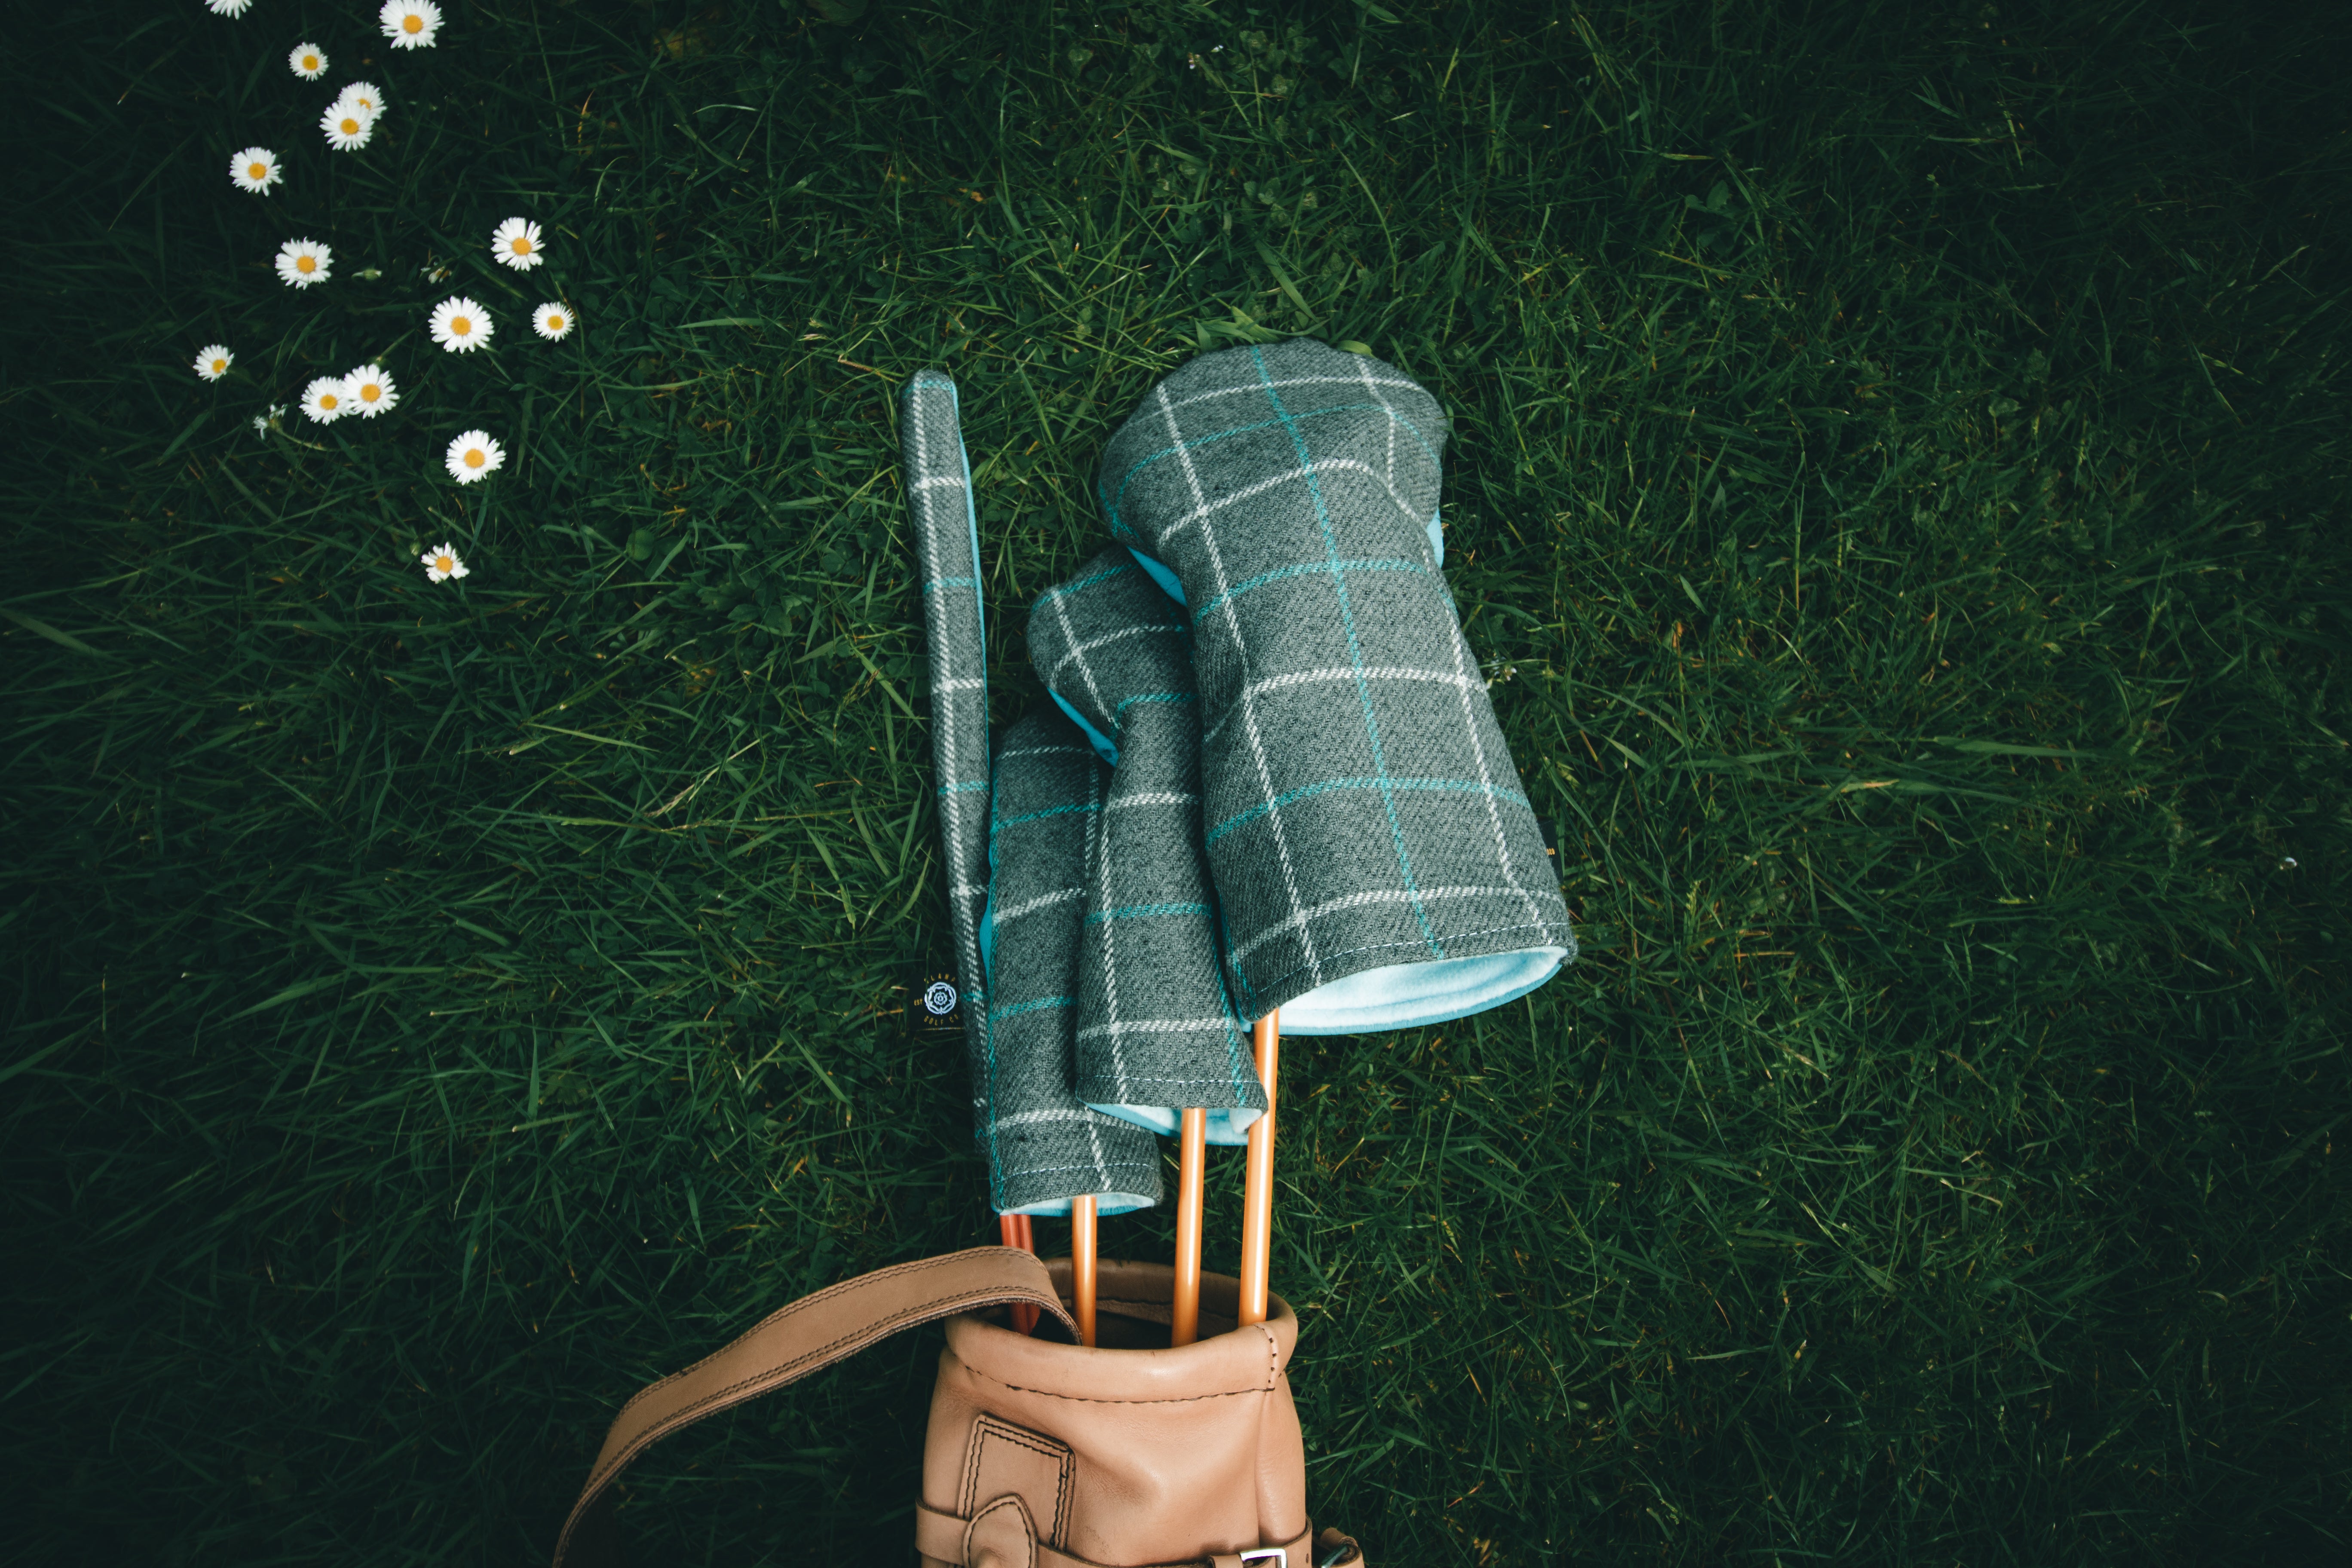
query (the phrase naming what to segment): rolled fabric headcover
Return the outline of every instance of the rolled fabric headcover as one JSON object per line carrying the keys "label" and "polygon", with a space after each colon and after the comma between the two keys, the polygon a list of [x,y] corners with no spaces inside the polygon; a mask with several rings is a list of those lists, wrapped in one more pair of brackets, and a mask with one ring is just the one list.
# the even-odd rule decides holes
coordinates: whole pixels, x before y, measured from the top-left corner
{"label": "rolled fabric headcover", "polygon": [[[1036,1080],[1025,1067],[1002,1063],[988,1019],[994,998],[979,943],[988,891],[992,771],[988,739],[983,614],[970,474],[960,433],[956,388],[946,376],[926,370],[909,380],[901,404],[902,477],[916,536],[928,645],[933,753],[947,896],[963,1013],[975,1133],[989,1159],[992,1199],[1001,1212],[1040,1205],[1044,1212],[1062,1212],[1071,1195],[1097,1193],[1107,1209],[1156,1201],[1160,1190],[1157,1148],[1148,1135],[1085,1109],[1069,1091],[1067,1009],[1058,1015],[1064,1034],[1048,1047],[1061,1061],[1060,1098],[1045,1093],[1014,1106],[997,1106],[991,1095],[1000,1080],[1031,1088]],[[1007,1136],[1032,1128],[1055,1130],[1009,1144]],[[1066,725],[1056,744],[1080,744]],[[1100,1140],[1064,1135],[1090,1129]],[[1074,905],[1066,913],[1073,931],[1079,913]],[[1043,1110],[1043,1120],[1009,1121]]]}
{"label": "rolled fabric headcover", "polygon": [[1227,984],[1242,1014],[1255,1019],[1279,1006],[1286,1034],[1330,1034],[1414,1026],[1494,1007],[1536,988],[1575,953],[1570,924],[1534,816],[1442,577],[1435,537],[1445,416],[1424,388],[1380,361],[1299,339],[1201,355],[1161,380],[1109,442],[1098,486],[1112,531],[1186,611],[1200,697],[1204,840],[1222,912]]}
{"label": "rolled fabric headcover", "polygon": [[1222,980],[1213,895],[1202,849],[1198,704],[1182,613],[1150,581],[1127,551],[1115,547],[1087,563],[1072,581],[1042,595],[1029,616],[1029,647],[1037,675],[1111,769],[1100,824],[1088,841],[1076,991],[1076,1093],[1087,1105],[1158,1132],[1174,1132],[1184,1108],[1206,1108],[1210,1142],[1239,1144],[1266,1103],[1249,1049],[1248,1025],[1236,1015]]}
{"label": "rolled fabric headcover", "polygon": [[1073,1090],[1073,1047],[1087,872],[1097,838],[1108,773],[1068,718],[1042,707],[1008,730],[995,763],[989,838],[990,886],[978,938],[989,990],[988,1043],[979,1079],[988,1113],[982,1134],[998,1212],[1062,1215],[1073,1194],[1097,1194],[1099,1213],[1114,1214],[1155,1204],[1161,1194],[1161,1164],[1155,1138],[1142,1128],[1088,1108]]}

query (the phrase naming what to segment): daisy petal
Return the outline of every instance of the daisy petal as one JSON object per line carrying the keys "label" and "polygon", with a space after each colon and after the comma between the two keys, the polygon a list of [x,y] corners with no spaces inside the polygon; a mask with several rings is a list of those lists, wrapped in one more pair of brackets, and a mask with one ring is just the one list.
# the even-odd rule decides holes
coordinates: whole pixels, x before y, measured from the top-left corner
{"label": "daisy petal", "polygon": [[383,36],[397,48],[434,47],[441,20],[440,8],[431,0],[387,0],[379,12],[379,24]]}
{"label": "daisy petal", "polygon": [[541,265],[544,260],[541,226],[523,217],[511,217],[499,224],[491,237],[491,247],[498,261],[516,270],[527,270]]}
{"label": "daisy petal", "polygon": [[362,417],[373,418],[395,406],[398,401],[398,393],[391,375],[379,365],[371,363],[354,369],[344,378],[346,411]]}
{"label": "daisy petal", "polygon": [[343,416],[348,410],[347,388],[344,380],[339,377],[319,377],[310,382],[302,395],[302,410],[312,421],[321,424],[331,423]]}
{"label": "daisy petal", "polygon": [[304,238],[287,241],[281,247],[275,260],[276,270],[285,283],[294,288],[307,288],[328,279],[331,270],[331,251],[329,246]]}
{"label": "daisy petal", "polygon": [[488,341],[494,330],[490,316],[478,303],[467,297],[450,297],[435,307],[428,322],[430,334],[447,353],[469,352]]}
{"label": "daisy petal", "polygon": [[340,99],[322,113],[320,124],[331,148],[338,151],[355,151],[364,147],[373,135],[376,117],[348,100]]}
{"label": "daisy petal", "polygon": [[234,354],[226,345],[216,343],[206,346],[198,352],[194,363],[195,373],[205,382],[217,382],[225,376],[234,360]]}
{"label": "daisy petal", "polygon": [[244,148],[233,155],[229,168],[230,179],[241,189],[253,194],[267,194],[270,187],[283,182],[283,172],[277,154],[271,150],[257,145]]}
{"label": "daisy petal", "polygon": [[477,482],[502,466],[504,458],[503,448],[485,432],[478,429],[464,432],[450,442],[445,456],[445,468],[460,485]]}

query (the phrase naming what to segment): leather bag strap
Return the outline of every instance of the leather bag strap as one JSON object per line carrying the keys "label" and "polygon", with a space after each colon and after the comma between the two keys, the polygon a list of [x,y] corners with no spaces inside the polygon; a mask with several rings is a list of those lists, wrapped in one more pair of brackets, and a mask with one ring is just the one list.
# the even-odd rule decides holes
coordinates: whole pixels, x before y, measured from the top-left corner
{"label": "leather bag strap", "polygon": [[1077,1332],[1040,1259],[1029,1252],[1001,1247],[984,1247],[886,1268],[842,1282],[782,1308],[715,1353],[639,1391],[616,1415],[555,1548],[554,1568],[562,1568],[592,1508],[626,1466],[653,1443],[700,1419],[797,1381],[903,1330],[955,1314],[1007,1303],[1028,1303],[1061,1321],[1076,1341]]}

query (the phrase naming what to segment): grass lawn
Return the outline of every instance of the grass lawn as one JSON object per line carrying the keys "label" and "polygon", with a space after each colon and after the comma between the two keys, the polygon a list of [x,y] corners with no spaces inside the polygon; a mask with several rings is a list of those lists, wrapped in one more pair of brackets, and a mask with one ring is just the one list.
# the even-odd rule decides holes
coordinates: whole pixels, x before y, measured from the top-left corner
{"label": "grass lawn", "polygon": [[[0,1413],[12,1561],[178,1564],[539,1563],[617,1403],[796,1295],[868,1268],[992,1240],[956,1044],[903,1027],[909,980],[946,957],[914,566],[898,476],[895,391],[926,364],[958,378],[979,490],[1000,722],[1038,700],[1020,636],[1027,601],[1106,542],[1092,480],[1107,437],[1154,380],[1201,350],[1300,333],[1370,345],[1448,407],[1447,569],[1587,949],[1529,1000],[1444,1029],[1288,1045],[1275,1287],[1298,1308],[1311,1504],[1387,1564],[2340,1562],[2352,1510],[2352,1074],[2347,1074],[2352,621],[2352,163],[2341,13],[2159,3],[1039,5],[447,0],[436,48],[386,48],[367,5],[263,0],[234,20],[178,0],[20,16],[1,64],[9,220],[0,342],[4,1025],[0,1089],[8,1263]],[[646,1563],[906,1562],[936,1330],[672,1441],[633,1472],[622,1516]],[[379,359],[399,388],[388,416],[310,423],[303,385]],[[371,143],[331,153],[315,119],[352,79],[386,95]],[[491,344],[444,354],[425,317],[451,291],[489,308]],[[1210,1266],[1236,1256],[1239,1159],[1213,1169]],[[493,266],[489,231],[516,214],[544,225],[546,267]],[[485,484],[444,475],[445,444],[478,426],[508,454]],[[281,287],[270,258],[294,237],[332,246],[330,282]],[[1166,1256],[1165,1212],[1105,1222],[1111,1253]],[[286,163],[266,196],[231,185],[228,155],[257,142]],[[418,552],[447,541],[470,574],[429,584]],[[540,300],[579,311],[561,342],[530,330]],[[309,83],[285,59],[306,38],[332,60]],[[208,342],[236,355],[216,384],[190,369]]]}

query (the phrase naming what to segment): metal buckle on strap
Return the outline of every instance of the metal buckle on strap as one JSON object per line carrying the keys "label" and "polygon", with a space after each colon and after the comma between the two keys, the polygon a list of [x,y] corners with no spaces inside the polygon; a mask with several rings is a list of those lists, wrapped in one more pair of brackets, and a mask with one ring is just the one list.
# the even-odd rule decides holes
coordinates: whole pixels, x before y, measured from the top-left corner
{"label": "metal buckle on strap", "polygon": [[1244,1550],[1238,1553],[1239,1560],[1244,1563],[1254,1562],[1273,1562],[1280,1564],[1282,1568],[1289,1568],[1286,1547],[1275,1546]]}

